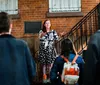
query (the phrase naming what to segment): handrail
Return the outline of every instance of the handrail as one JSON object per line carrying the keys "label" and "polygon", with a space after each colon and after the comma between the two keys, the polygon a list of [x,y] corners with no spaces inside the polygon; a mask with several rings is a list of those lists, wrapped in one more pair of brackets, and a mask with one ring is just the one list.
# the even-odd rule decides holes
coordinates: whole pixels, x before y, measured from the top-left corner
{"label": "handrail", "polygon": [[[100,5],[100,3],[96,6],[88,13],[74,26],[72,28],[69,32],[64,35],[62,39],[59,40],[56,44],[56,48],[58,55],[61,51],[61,49],[60,48],[62,40],[66,38],[71,38],[72,41],[75,45],[76,50],[80,55],[85,47],[86,47],[90,36],[98,30],[98,9]],[[36,50],[35,52],[35,56],[37,54],[38,50]]]}
{"label": "handrail", "polygon": [[69,32],[65,34],[61,40],[56,43],[57,45],[56,44],[57,53],[60,53],[61,49],[60,50],[61,41],[66,38],[71,38],[72,41],[75,45],[76,51],[80,54],[82,51],[87,45],[89,37],[98,30],[98,9],[100,5],[100,2],[98,5],[94,7],[91,11],[78,22]]}

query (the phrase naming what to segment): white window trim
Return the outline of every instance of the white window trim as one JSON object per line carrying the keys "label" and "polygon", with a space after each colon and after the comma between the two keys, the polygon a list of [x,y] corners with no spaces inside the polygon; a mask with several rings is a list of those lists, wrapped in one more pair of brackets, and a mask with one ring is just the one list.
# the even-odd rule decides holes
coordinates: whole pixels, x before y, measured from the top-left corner
{"label": "white window trim", "polygon": [[[65,1],[64,0],[49,0],[49,13],[59,13],[59,12],[62,13],[62,12],[81,12],[81,0],[77,0],[78,1],[78,4],[76,3],[77,4],[77,8],[75,9],[75,6],[74,9],[72,8],[72,9],[69,9],[65,7],[63,5],[65,1],[67,2],[72,0],[65,0]],[[55,2],[57,2],[57,3],[54,3],[54,6],[53,6],[53,2],[55,1]],[[63,1],[63,3],[60,2]],[[66,6],[68,6],[67,4]],[[58,6],[58,8],[56,8]],[[77,11],[76,9],[78,9]],[[74,3],[72,2],[74,4]],[[71,4],[70,5],[71,6]],[[71,3],[71,2],[70,2]],[[60,4],[60,5],[59,4]],[[59,6],[58,5],[59,5]],[[75,9],[75,10],[74,9]]]}
{"label": "white window trim", "polygon": [[2,11],[6,12],[10,15],[13,15],[18,14],[18,0],[0,0],[0,13]]}

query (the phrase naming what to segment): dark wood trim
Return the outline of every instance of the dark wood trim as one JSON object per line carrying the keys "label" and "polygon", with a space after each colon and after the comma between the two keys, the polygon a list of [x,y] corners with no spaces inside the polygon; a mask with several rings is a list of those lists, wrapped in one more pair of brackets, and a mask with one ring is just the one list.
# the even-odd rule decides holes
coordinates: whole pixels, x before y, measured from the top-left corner
{"label": "dark wood trim", "polygon": [[49,13],[48,11],[47,15],[48,19],[50,16],[51,18],[54,17],[83,17],[83,13],[81,12],[70,12],[58,13]]}

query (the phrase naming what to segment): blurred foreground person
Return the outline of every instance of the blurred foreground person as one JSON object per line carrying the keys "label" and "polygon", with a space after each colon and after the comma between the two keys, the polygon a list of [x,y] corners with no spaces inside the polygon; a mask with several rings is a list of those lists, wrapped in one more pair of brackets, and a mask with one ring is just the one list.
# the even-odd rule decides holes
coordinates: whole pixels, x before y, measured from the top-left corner
{"label": "blurred foreground person", "polygon": [[11,35],[12,23],[11,25],[10,19],[7,13],[5,12],[0,12],[0,85],[31,85],[33,79],[36,74],[36,70],[35,63],[33,59],[27,44],[26,42],[20,39],[16,39],[15,37]]}
{"label": "blurred foreground person", "polygon": [[86,52],[84,56],[85,57],[84,61],[85,59],[84,72],[84,78],[83,85],[100,85],[100,77],[99,79],[100,75],[100,30],[99,30],[94,34],[90,37],[90,38]]}

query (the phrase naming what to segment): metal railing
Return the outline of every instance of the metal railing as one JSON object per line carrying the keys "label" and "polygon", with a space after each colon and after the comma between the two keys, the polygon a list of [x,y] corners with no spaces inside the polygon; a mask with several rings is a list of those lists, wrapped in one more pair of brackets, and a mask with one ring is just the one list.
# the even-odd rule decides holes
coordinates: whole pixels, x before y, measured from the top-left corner
{"label": "metal railing", "polygon": [[66,38],[70,38],[74,44],[77,52],[78,52],[80,55],[83,50],[87,45],[89,39],[91,35],[95,33],[98,29],[99,28],[98,25],[99,27],[98,22],[98,15],[99,17],[98,11],[100,4],[99,4],[94,8],[85,16],[71,29],[68,33],[64,35],[64,36],[61,40],[56,43],[57,54],[58,52],[58,55],[61,51],[60,47],[61,45],[62,40]]}

